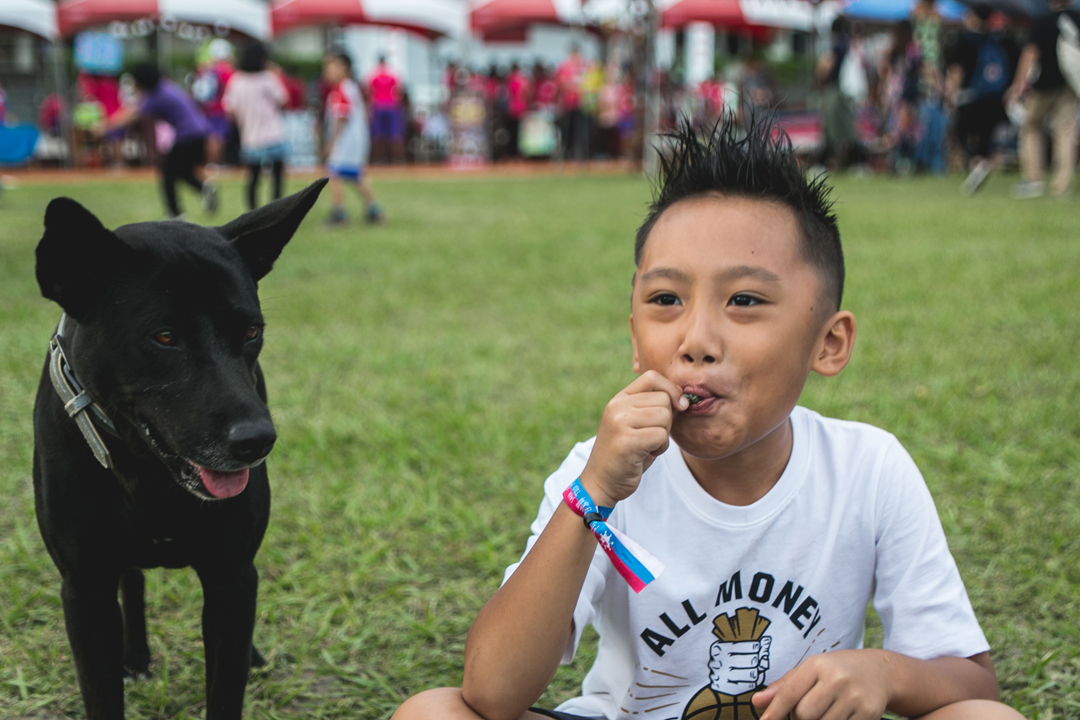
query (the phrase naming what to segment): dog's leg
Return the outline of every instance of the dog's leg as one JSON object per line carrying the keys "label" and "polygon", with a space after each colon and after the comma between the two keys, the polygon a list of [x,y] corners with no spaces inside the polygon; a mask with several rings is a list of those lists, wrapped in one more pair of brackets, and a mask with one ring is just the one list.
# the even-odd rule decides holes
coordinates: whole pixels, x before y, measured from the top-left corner
{"label": "dog's leg", "polygon": [[66,627],[88,720],[123,720],[122,631],[121,611],[115,595],[119,576],[108,572],[93,575],[83,574],[64,578],[61,591]]}
{"label": "dog's leg", "polygon": [[256,647],[252,644],[251,653],[251,667],[256,668],[263,668],[266,664],[266,660]]}
{"label": "dog's leg", "polygon": [[255,618],[258,577],[253,564],[239,569],[228,569],[196,567],[204,590],[203,631],[206,665],[207,705],[207,720],[236,720],[241,717],[244,696],[252,655],[252,638]]}
{"label": "dog's leg", "polygon": [[144,594],[144,575],[140,569],[130,568],[123,572],[120,582],[120,591],[123,621],[123,667],[127,678],[136,680],[148,678],[150,657],[146,633]]}

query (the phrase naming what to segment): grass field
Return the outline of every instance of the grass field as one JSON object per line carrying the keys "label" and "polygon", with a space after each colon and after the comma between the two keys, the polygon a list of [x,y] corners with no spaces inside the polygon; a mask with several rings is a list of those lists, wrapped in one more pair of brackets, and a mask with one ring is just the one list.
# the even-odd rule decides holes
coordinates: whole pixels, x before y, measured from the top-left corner
{"label": "grass field", "polygon": [[[473,617],[522,549],[545,479],[577,440],[593,435],[605,402],[631,379],[627,321],[633,233],[649,191],[639,177],[551,177],[381,181],[375,186],[391,218],[385,227],[329,230],[318,223],[328,206],[323,200],[260,288],[269,325],[263,359],[280,440],[270,461],[275,510],[257,563],[262,579],[255,641],[271,662],[248,685],[250,718],[386,718],[405,697],[428,686],[459,683],[464,638]],[[894,432],[916,458],[935,497],[954,554],[991,645],[1005,699],[1034,719],[1080,717],[1080,323],[1080,202],[1009,201],[1006,178],[994,177],[977,198],[960,198],[957,179],[838,181],[835,194],[849,270],[845,304],[860,321],[854,359],[837,379],[811,378],[801,402],[826,414],[878,424]],[[62,186],[29,185],[0,195],[0,718],[84,717],[62,623],[58,577],[35,526],[30,474],[32,399],[57,308],[39,297],[32,256],[48,199],[64,193],[82,201],[110,227],[159,216],[157,190],[149,183],[106,181]],[[203,714],[203,663],[199,627],[200,589],[193,571],[149,571],[147,584],[153,678],[127,688],[129,718],[197,718]],[[573,693],[593,657],[587,650],[559,673],[545,703]],[[224,219],[240,212],[240,186],[226,184]],[[868,642],[881,641],[872,617]]]}

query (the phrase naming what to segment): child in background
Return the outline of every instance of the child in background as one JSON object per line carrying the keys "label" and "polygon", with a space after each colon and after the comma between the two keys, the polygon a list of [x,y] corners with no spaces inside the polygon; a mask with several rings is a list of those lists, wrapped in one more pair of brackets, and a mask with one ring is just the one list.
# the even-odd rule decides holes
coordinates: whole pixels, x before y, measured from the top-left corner
{"label": "child in background", "polygon": [[289,93],[276,72],[268,68],[268,57],[265,47],[260,43],[253,43],[244,49],[237,72],[230,78],[222,99],[223,107],[239,128],[241,143],[241,160],[248,168],[249,178],[246,193],[249,210],[257,208],[257,192],[262,166],[266,163],[271,163],[273,182],[273,200],[282,198],[284,166],[288,150],[281,111],[289,99]]}
{"label": "child in background", "polygon": [[232,127],[222,101],[225,89],[233,73],[233,47],[225,38],[215,38],[208,43],[203,52],[204,56],[197,70],[192,86],[192,94],[199,103],[209,123],[206,152],[210,164],[215,165],[222,163]]}
{"label": "child in background", "polygon": [[[885,711],[928,720],[1015,720],[1021,716],[1000,703],[993,665],[923,477],[895,436],[866,424],[830,419],[796,405],[810,371],[835,377],[849,362],[855,337],[855,316],[840,307],[845,271],[838,228],[823,184],[807,182],[788,138],[771,123],[753,120],[744,139],[734,118],[726,114],[711,135],[703,139],[686,123],[673,134],[658,196],[636,236],[630,323],[635,379],[606,405],[596,438],[578,444],[545,485],[545,494],[523,557],[507,570],[503,584],[477,616],[466,642],[463,687],[427,691],[405,701],[394,720],[644,718],[698,720],[878,720]],[[562,663],[570,662],[587,623],[600,633],[599,650],[580,694],[552,710],[532,707]],[[884,649],[862,649],[866,609],[871,598],[884,626]]]}
{"label": "child in background", "polygon": [[216,185],[201,178],[206,157],[206,142],[210,129],[206,118],[191,97],[171,79],[162,76],[157,66],[152,64],[140,64],[131,70],[138,93],[138,102],[136,107],[126,106],[109,118],[97,131],[104,137],[111,131],[145,118],[150,118],[163,121],[172,128],[175,138],[169,150],[161,156],[159,163],[163,193],[169,218],[182,220],[183,216],[176,192],[176,182],[181,179],[201,194],[204,208],[210,215],[216,212],[218,205],[218,193]]}
{"label": "child in background", "polygon": [[345,209],[343,183],[347,182],[355,188],[365,203],[365,219],[374,225],[383,222],[384,216],[366,178],[366,168],[369,150],[369,139],[366,111],[357,85],[351,76],[352,68],[351,58],[346,53],[332,53],[324,59],[323,76],[330,89],[326,99],[326,125],[324,145],[324,155],[330,179],[330,188],[333,207],[326,221],[331,225],[342,225],[348,223],[348,215]]}

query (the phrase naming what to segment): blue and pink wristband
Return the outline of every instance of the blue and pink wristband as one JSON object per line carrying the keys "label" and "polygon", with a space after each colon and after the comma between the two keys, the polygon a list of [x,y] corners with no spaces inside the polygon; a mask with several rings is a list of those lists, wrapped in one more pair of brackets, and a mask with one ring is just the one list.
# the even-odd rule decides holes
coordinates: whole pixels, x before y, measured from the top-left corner
{"label": "blue and pink wristband", "polygon": [[564,490],[563,499],[571,510],[585,521],[586,526],[590,529],[618,572],[636,593],[640,593],[644,588],[663,572],[664,567],[662,563],[634,541],[617,529],[606,523],[614,508],[598,507],[586,491],[578,478]]}

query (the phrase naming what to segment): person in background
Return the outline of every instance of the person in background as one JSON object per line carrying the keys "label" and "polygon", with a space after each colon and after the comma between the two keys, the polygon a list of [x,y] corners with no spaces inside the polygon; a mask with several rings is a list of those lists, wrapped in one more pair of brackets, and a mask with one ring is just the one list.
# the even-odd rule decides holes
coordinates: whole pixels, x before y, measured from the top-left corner
{"label": "person in background", "polygon": [[496,162],[510,155],[511,137],[507,126],[509,98],[505,80],[496,63],[492,62],[489,66],[487,74],[483,79],[483,94],[485,103],[487,136],[491,154],[491,159]]}
{"label": "person in background", "polygon": [[569,57],[560,64],[554,74],[558,89],[558,99],[562,122],[564,155],[579,160],[587,159],[588,131],[588,120],[582,108],[582,82],[586,67],[585,61],[581,56],[577,45],[572,45]]}
{"label": "person in background", "polygon": [[529,80],[521,70],[519,65],[516,61],[511,64],[510,71],[506,79],[507,101],[506,126],[510,136],[510,156],[515,157],[520,157],[519,137],[521,119],[528,109],[530,89]]}
{"label": "person in background", "polygon": [[333,206],[327,220],[329,225],[345,225],[349,220],[345,209],[343,184],[347,182],[355,188],[365,203],[365,219],[372,224],[382,223],[384,216],[365,175],[369,152],[369,141],[367,115],[358,85],[352,78],[352,62],[350,57],[341,51],[327,56],[323,66],[323,77],[328,89],[325,112],[326,124],[324,139],[324,155],[330,180],[330,189]]}
{"label": "person in background", "polygon": [[[1013,82],[1004,95],[1006,106],[1024,97],[1025,117],[1020,132],[1020,159],[1022,180],[1013,187],[1012,196],[1019,200],[1045,195],[1043,123],[1049,116],[1053,129],[1054,172],[1051,187],[1054,196],[1063,197],[1068,194],[1076,163],[1078,97],[1076,89],[1070,87],[1062,74],[1058,57],[1058,40],[1061,34],[1059,23],[1064,16],[1080,28],[1080,12],[1070,10],[1068,0],[1049,0],[1050,14],[1035,20],[1028,43],[1023,48]],[[1038,77],[1029,83],[1028,77],[1037,62],[1040,69]]]}
{"label": "person in background", "polygon": [[725,85],[721,77],[714,73],[702,81],[697,88],[698,104],[700,115],[697,125],[701,128],[711,130],[719,118],[725,106],[724,96],[725,92]]}
{"label": "person in background", "polygon": [[[87,101],[97,103],[100,107],[106,121],[115,116],[122,108],[119,82],[117,78],[105,75],[94,75],[84,72],[80,72],[77,78],[77,86],[79,95]],[[124,128],[117,128],[106,135],[102,140],[102,145],[108,150],[108,154],[114,167],[121,165],[121,144],[124,134]]]}
{"label": "person in background", "polygon": [[404,120],[401,103],[401,83],[396,75],[387,64],[385,56],[380,56],[376,68],[369,79],[368,84],[373,109],[372,122],[372,156],[374,160],[393,164],[404,160]]}
{"label": "person in background", "polygon": [[598,94],[596,121],[598,132],[598,148],[602,154],[613,159],[619,158],[622,154],[619,129],[620,107],[620,70],[616,59],[610,58],[606,66],[604,80]]}
{"label": "person in background", "polygon": [[163,193],[169,219],[180,219],[184,217],[176,194],[176,182],[180,179],[201,194],[204,210],[212,215],[218,208],[218,190],[216,184],[203,180],[202,169],[206,159],[206,144],[210,129],[207,119],[191,97],[178,85],[170,79],[162,76],[156,65],[143,63],[130,70],[139,95],[136,106],[126,106],[100,125],[97,131],[101,137],[113,130],[147,118],[163,121],[171,127],[175,136],[171,148],[160,157],[159,168]]}
{"label": "person in background", "polygon": [[274,200],[282,197],[284,167],[287,155],[286,135],[281,113],[283,107],[288,103],[289,94],[279,76],[280,70],[268,68],[268,55],[264,45],[256,42],[247,46],[242,53],[238,70],[230,78],[222,98],[222,106],[239,129],[241,146],[241,162],[249,169],[246,196],[249,210],[258,207],[257,196],[259,181],[263,165],[269,163],[272,169],[273,185],[272,196]]}
{"label": "person in background", "polygon": [[4,125],[6,120],[6,94],[3,88],[2,84],[0,84],[0,126]]}
{"label": "person in background", "polygon": [[739,120],[744,127],[750,127],[756,119],[760,119],[774,109],[774,83],[772,75],[763,61],[763,49],[760,44],[755,43],[751,53],[745,60],[739,73],[740,101],[738,105]]}
{"label": "person in background", "polygon": [[534,110],[546,110],[551,111],[555,109],[558,100],[559,90],[556,80],[547,70],[540,59],[534,64],[532,87],[533,85],[532,106]]}
{"label": "person in background", "polygon": [[919,0],[911,12],[911,20],[913,27],[913,35],[918,47],[923,62],[940,73],[943,65],[943,18],[936,6],[936,0]]}
{"label": "person in background", "polygon": [[915,146],[919,136],[917,105],[920,98],[920,60],[919,47],[914,41],[911,21],[904,20],[897,24],[893,31],[893,38],[889,48],[883,57],[880,74],[882,88],[881,99],[883,107],[885,145],[889,152],[891,164],[895,172],[904,175],[910,174],[914,168]]}
{"label": "person in background", "polygon": [[207,45],[204,58],[196,72],[192,85],[192,94],[199,103],[208,121],[210,129],[208,137],[206,152],[208,161],[212,166],[223,162],[225,147],[231,133],[231,124],[222,103],[222,97],[226,86],[234,71],[232,45],[223,38],[216,38]]}
{"label": "person in background", "polygon": [[964,17],[965,31],[960,34],[950,56],[946,77],[947,95],[951,104],[956,108],[956,132],[960,147],[966,154],[970,172],[962,186],[962,192],[969,196],[979,189],[996,164],[991,149],[994,132],[998,125],[1007,120],[1003,99],[1004,93],[1011,83],[1015,57],[1012,44],[1008,38],[989,32],[989,22],[992,12],[991,6],[983,1],[969,7]]}
{"label": "person in background", "polygon": [[851,99],[845,96],[840,87],[841,68],[849,53],[851,44],[848,21],[844,16],[837,16],[832,23],[832,46],[830,51],[820,57],[817,70],[818,79],[822,86],[822,116],[825,140],[818,163],[827,167],[844,168],[848,166],[855,143],[854,112]]}

